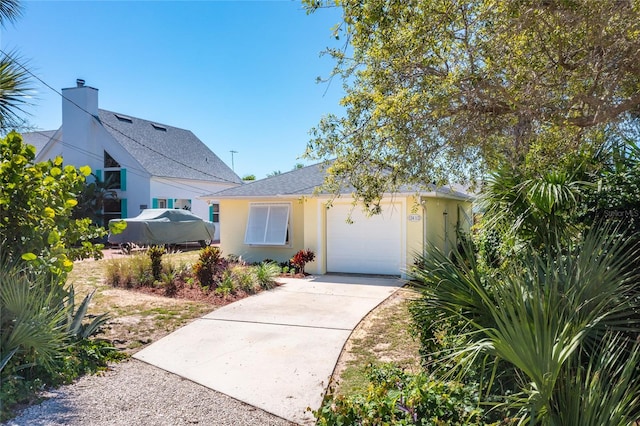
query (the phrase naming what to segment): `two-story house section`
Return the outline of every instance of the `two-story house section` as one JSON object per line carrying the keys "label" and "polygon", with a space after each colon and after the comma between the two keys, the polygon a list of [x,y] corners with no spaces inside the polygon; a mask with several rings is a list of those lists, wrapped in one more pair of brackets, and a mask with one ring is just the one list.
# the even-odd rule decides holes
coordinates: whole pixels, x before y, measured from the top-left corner
{"label": "two-story house section", "polygon": [[144,208],[179,208],[188,209],[201,218],[216,222],[216,239],[219,239],[219,204],[214,200],[205,201],[199,198],[203,195],[209,194],[240,185],[243,181],[224,162],[190,131],[120,113],[98,109],[98,89],[85,85],[84,81],[79,79],[75,87],[62,89],[62,126],[56,131],[33,132],[24,135],[26,142],[34,144],[38,148],[36,162],[62,156],[65,163],[79,167],[85,165],[90,166],[94,174],[118,192],[119,201],[104,203],[104,220],[137,216]]}

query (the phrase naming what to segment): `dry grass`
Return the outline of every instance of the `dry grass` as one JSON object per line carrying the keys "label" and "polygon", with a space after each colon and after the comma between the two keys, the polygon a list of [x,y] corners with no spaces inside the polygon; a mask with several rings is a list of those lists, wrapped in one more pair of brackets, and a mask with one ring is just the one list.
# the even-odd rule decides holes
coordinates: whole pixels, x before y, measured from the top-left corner
{"label": "dry grass", "polygon": [[[74,285],[78,301],[92,290],[96,290],[89,311],[90,315],[96,315],[107,311],[111,317],[101,337],[111,340],[116,347],[132,354],[189,322],[213,310],[215,307],[207,303],[156,296],[134,291],[111,287],[103,281],[108,259],[103,259],[98,261],[88,260],[76,262],[68,282]],[[197,260],[198,251],[168,254],[163,257],[163,261],[172,261],[176,263],[187,262],[192,263]]]}
{"label": "dry grass", "polygon": [[419,347],[418,341],[412,337],[410,331],[411,319],[408,308],[410,299],[419,297],[417,292],[407,288],[402,288],[365,317],[355,329],[347,342],[336,367],[332,380],[338,394],[348,395],[363,392],[367,385],[367,368],[369,364],[379,365],[385,363],[393,363],[411,372],[418,372],[420,368]]}

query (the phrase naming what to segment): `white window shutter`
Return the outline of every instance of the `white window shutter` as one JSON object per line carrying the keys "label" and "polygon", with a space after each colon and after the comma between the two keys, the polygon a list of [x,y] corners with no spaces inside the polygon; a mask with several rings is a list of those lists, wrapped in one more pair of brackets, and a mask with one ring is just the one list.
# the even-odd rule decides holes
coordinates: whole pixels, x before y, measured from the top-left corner
{"label": "white window shutter", "polygon": [[250,204],[249,215],[245,236],[245,244],[254,245],[285,245],[287,242],[287,233],[288,227],[290,206],[287,204]]}
{"label": "white window shutter", "polygon": [[269,212],[269,217],[265,233],[264,243],[270,245],[285,245],[289,214],[289,205],[271,205]]}
{"label": "white window shutter", "polygon": [[250,205],[249,215],[245,237],[245,244],[263,244],[265,231],[267,224],[269,210],[269,206],[263,205]]}

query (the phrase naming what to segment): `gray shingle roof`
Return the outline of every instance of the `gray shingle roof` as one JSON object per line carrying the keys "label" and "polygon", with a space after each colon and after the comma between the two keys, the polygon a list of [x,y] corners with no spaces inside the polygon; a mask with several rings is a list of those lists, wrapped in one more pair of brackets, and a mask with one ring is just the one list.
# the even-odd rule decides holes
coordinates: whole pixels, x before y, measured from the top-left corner
{"label": "gray shingle roof", "polygon": [[54,136],[57,130],[48,130],[46,131],[38,131],[22,133],[23,141],[28,144],[33,145],[36,149],[36,153],[40,152],[44,147],[49,140]]}
{"label": "gray shingle roof", "polygon": [[191,131],[100,109],[99,114],[100,121],[105,128],[151,175],[165,177],[203,180],[230,183],[239,183],[243,181],[231,169],[199,139]]}
{"label": "gray shingle roof", "polygon": [[315,188],[319,186],[323,183],[325,173],[322,167],[322,163],[320,163],[259,180],[216,193],[215,196],[242,197],[260,197],[280,195],[308,195],[313,194]]}
{"label": "gray shingle roof", "polygon": [[[323,184],[326,171],[326,166],[330,164],[330,163],[321,163],[294,170],[225,190],[209,195],[216,198],[254,198],[280,196],[284,196],[289,195],[293,197],[308,195],[313,195],[315,189]],[[460,199],[470,199],[474,196],[464,191],[461,187],[453,186],[451,187],[438,188],[436,192],[442,196]],[[400,193],[417,193],[434,192],[436,186],[433,186],[430,191],[426,191],[408,187],[404,187],[400,189]],[[346,189],[341,192],[347,194],[351,193],[351,189]]]}

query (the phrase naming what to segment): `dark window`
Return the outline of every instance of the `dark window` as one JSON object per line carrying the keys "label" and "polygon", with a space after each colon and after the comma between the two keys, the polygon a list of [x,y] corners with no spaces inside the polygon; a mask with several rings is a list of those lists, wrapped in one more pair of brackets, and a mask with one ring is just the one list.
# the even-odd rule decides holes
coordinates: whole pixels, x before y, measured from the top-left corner
{"label": "dark window", "polygon": [[214,222],[219,223],[220,209],[220,208],[219,204],[212,204],[212,222]]}
{"label": "dark window", "polygon": [[121,189],[121,172],[118,170],[114,171],[104,171],[105,176],[104,180],[105,186],[109,189]]}
{"label": "dark window", "polygon": [[108,152],[104,151],[104,168],[118,168],[122,167],[120,165]]}
{"label": "dark window", "polygon": [[121,212],[122,207],[121,200],[117,199],[116,200],[112,199],[106,199],[103,203],[103,226],[108,227],[109,221],[113,219],[122,219],[122,210]]}
{"label": "dark window", "polygon": [[103,205],[103,211],[106,213],[120,213],[121,211],[121,200],[117,199],[105,199]]}

